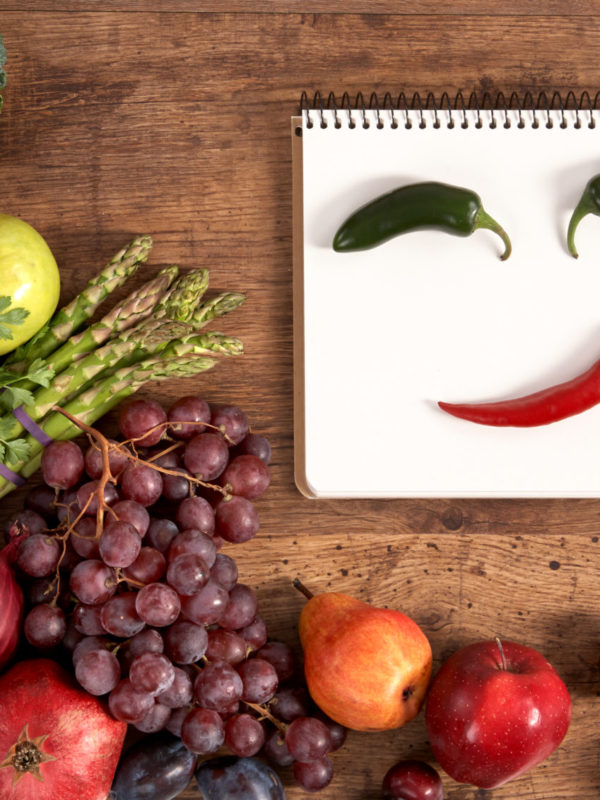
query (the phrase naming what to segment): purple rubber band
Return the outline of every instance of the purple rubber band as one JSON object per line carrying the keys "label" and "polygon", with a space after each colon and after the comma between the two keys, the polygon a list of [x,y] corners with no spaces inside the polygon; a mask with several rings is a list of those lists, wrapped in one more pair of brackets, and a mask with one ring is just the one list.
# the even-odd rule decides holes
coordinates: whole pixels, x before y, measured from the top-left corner
{"label": "purple rubber band", "polygon": [[20,406],[12,412],[16,418],[21,424],[41,445],[45,447],[51,443],[53,439],[47,435],[45,431],[30,417],[22,406]]}
{"label": "purple rubber band", "polygon": [[23,486],[27,481],[21,476],[15,473],[11,470],[4,464],[0,462],[0,475],[10,482],[17,486]]}

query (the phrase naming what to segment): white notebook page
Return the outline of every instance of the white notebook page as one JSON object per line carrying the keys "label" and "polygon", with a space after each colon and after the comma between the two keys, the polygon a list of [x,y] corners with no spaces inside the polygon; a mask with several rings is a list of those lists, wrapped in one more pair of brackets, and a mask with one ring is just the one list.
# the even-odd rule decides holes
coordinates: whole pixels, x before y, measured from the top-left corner
{"label": "white notebook page", "polygon": [[[333,111],[322,111],[327,127],[322,129],[319,111],[304,112],[302,139],[303,177],[303,380],[296,409],[297,430],[304,430],[303,441],[296,440],[297,485],[310,495],[326,497],[485,496],[596,496],[600,494],[600,405],[580,415],[550,425],[525,429],[488,427],[460,420],[440,411],[435,401],[474,402],[505,399],[532,392],[571,378],[600,358],[600,218],[587,216],[575,237],[580,255],[577,261],[566,250],[566,230],[569,218],[589,178],[600,171],[600,119],[596,112],[579,112],[581,128],[575,128],[575,112],[565,112],[566,129],[561,128],[561,113],[551,112],[553,128],[546,128],[547,112],[536,111],[539,128],[532,127],[532,112],[522,112],[523,129],[516,111],[508,113],[510,128],[504,128],[504,112],[495,112],[496,128],[489,127],[490,112],[481,112],[482,127],[477,129],[475,112],[467,113],[468,128],[460,127],[464,115],[456,111],[452,130],[446,112],[438,112],[440,127],[435,129],[433,112],[424,112],[426,128],[419,128],[420,113],[411,111],[412,129],[406,129],[404,112],[395,112],[398,128],[391,127],[391,111],[382,112],[383,129],[376,128],[376,112],[364,112],[371,126],[364,130],[360,111],[353,112],[357,127],[348,128],[348,111],[338,112],[341,128],[335,128]],[[337,227],[359,206],[398,186],[423,181],[440,181],[477,191],[486,210],[508,231],[514,249],[509,260],[500,261],[503,244],[496,234],[483,229],[464,239],[434,230],[404,234],[372,250],[340,254],[330,246]],[[307,127],[307,112],[315,124]]]}

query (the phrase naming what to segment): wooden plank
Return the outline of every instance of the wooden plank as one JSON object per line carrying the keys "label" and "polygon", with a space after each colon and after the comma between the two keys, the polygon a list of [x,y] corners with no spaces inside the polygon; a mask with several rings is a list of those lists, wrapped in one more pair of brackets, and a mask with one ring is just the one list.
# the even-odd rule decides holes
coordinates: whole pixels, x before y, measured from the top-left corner
{"label": "wooden plank", "polygon": [[[511,15],[530,17],[539,15],[569,17],[575,16],[590,17],[600,13],[600,1],[568,0],[529,0],[524,3],[517,0],[500,0],[492,5],[484,0],[459,0],[450,4],[436,0],[397,0],[371,0],[268,0],[258,0],[250,6],[245,0],[233,0],[227,4],[227,11],[243,14],[285,14],[289,13],[314,14],[352,14],[416,16],[433,15],[440,17],[502,16]],[[69,12],[86,11],[96,13],[102,13],[107,11],[120,12],[199,13],[204,14],[221,13],[224,5],[217,0],[106,0],[102,2],[84,0],[63,0],[59,3],[47,0],[7,0],[3,10]]]}

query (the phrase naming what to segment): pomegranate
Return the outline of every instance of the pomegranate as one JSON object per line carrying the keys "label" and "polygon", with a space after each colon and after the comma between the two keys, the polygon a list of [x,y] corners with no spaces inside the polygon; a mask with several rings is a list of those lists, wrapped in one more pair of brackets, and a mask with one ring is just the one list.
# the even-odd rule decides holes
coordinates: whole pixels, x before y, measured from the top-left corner
{"label": "pomegranate", "polygon": [[101,701],[83,691],[57,663],[45,658],[37,658],[17,663],[0,678],[0,799],[5,800],[107,800],[127,729],[127,725],[112,718]]}

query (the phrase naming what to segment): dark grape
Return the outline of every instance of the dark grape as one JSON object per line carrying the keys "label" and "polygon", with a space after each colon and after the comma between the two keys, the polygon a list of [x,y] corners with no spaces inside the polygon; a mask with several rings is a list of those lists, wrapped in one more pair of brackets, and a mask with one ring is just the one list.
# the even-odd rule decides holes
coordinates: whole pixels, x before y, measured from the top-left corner
{"label": "dark grape", "polygon": [[196,772],[196,781],[202,796],[214,800],[285,800],[286,795],[280,778],[273,768],[256,758],[242,758],[225,756],[201,762]]}
{"label": "dark grape", "polygon": [[246,498],[238,495],[234,495],[223,499],[217,506],[215,511],[216,529],[225,540],[232,543],[242,543],[248,541],[255,536],[259,529],[260,524],[258,511],[252,502]]}
{"label": "dark grape", "polygon": [[168,734],[162,733],[145,737],[121,756],[111,790],[115,800],[173,800],[184,791],[193,775],[197,757],[187,749],[180,739]]}
{"label": "dark grape", "polygon": [[210,536],[215,532],[215,513],[211,505],[205,498],[198,496],[192,496],[185,499],[180,502],[177,508],[176,515],[176,522],[181,530],[194,529]]}
{"label": "dark grape", "polygon": [[226,606],[228,598],[228,592],[211,578],[205,585],[205,586],[192,596],[181,598],[181,612],[183,617],[200,625],[208,625],[217,623]]}
{"label": "dark grape", "polygon": [[205,426],[201,423],[210,423],[211,413],[209,404],[204,400],[195,396],[184,396],[173,403],[167,413],[169,422],[173,423],[170,427],[171,432],[177,439],[189,439],[195,435],[205,431]]}
{"label": "dark grape", "polygon": [[134,727],[138,730],[144,733],[156,733],[164,729],[171,714],[171,709],[159,702],[155,702],[153,706],[147,714],[139,721],[134,723]]}
{"label": "dark grape", "polygon": [[27,494],[25,498],[25,510],[32,511],[38,514],[43,520],[51,518],[55,515],[57,510],[55,505],[56,495],[55,491],[48,486],[44,485],[40,485],[31,489]]}
{"label": "dark grape", "polygon": [[131,638],[144,628],[145,621],[140,618],[136,610],[137,592],[129,591],[116,595],[103,604],[100,614],[101,622],[107,632],[116,636],[124,638]]}
{"label": "dark grape", "polygon": [[104,604],[116,591],[117,581],[113,570],[101,561],[94,559],[90,559],[81,562],[73,569],[69,581],[72,592],[81,602],[90,605]]}
{"label": "dark grape", "polygon": [[289,751],[296,760],[304,763],[315,761],[324,757],[331,749],[331,737],[328,729],[323,722],[313,717],[300,717],[291,722],[286,732],[286,743]]}
{"label": "dark grape", "polygon": [[159,499],[162,493],[163,485],[162,476],[158,471],[147,465],[143,464],[129,465],[123,473],[121,477],[121,491],[126,498],[134,501],[145,507],[155,504]]}
{"label": "dark grape", "polygon": [[229,451],[226,441],[220,433],[205,432],[197,435],[190,439],[186,446],[184,454],[184,463],[187,470],[196,477],[204,481],[208,482],[218,477],[226,467],[229,456]]}
{"label": "dark grape", "polygon": [[[95,442],[87,450],[84,456],[85,470],[87,474],[91,479],[96,480],[100,479],[103,473],[103,457],[102,452]],[[109,440],[109,448],[108,455],[109,469],[112,477],[115,478],[119,476],[130,462],[126,452],[117,447],[117,442],[113,440]]]}
{"label": "dark grape", "polygon": [[291,647],[285,643],[277,641],[269,641],[261,647],[257,654],[257,656],[271,663],[277,672],[279,682],[284,682],[293,677],[296,671],[296,663],[294,653]]}
{"label": "dark grape", "polygon": [[179,597],[173,589],[164,583],[157,582],[148,584],[136,593],[135,606],[137,613],[142,620],[153,627],[162,627],[170,625],[176,620],[180,613],[181,605]]}
{"label": "dark grape", "polygon": [[310,712],[310,699],[307,691],[304,687],[300,687],[279,688],[273,699],[270,708],[274,716],[283,721],[287,722],[291,722],[295,719],[308,716]]}
{"label": "dark grape", "polygon": [[293,764],[294,758],[290,753],[285,742],[285,734],[276,728],[266,740],[263,750],[264,755],[275,765],[281,767],[287,767]]}
{"label": "dark grape", "polygon": [[221,553],[217,553],[213,564],[210,569],[210,577],[222,586],[228,591],[236,584],[238,577],[238,569],[234,560],[228,555]]}
{"label": "dark grape", "polygon": [[[100,487],[98,481],[94,480],[86,483],[79,487],[76,494],[79,510],[88,515],[96,515],[99,508]],[[117,488],[111,483],[107,483],[102,492],[102,496],[106,504],[110,506],[117,502],[118,498]]]}
{"label": "dark grape", "polygon": [[149,399],[135,398],[122,407],[119,417],[119,427],[124,438],[128,440],[135,440],[136,447],[149,447],[158,443],[164,434],[165,428],[161,423],[167,422],[167,414],[159,403]]}
{"label": "dark grape", "polygon": [[253,658],[237,666],[237,671],[242,679],[243,687],[242,699],[245,701],[260,704],[265,703],[273,697],[277,689],[278,685],[277,673],[271,664],[259,658]]}
{"label": "dark grape", "polygon": [[75,667],[81,657],[92,650],[105,649],[109,642],[108,636],[86,636],[79,641],[75,646],[72,653],[72,662]]}
{"label": "dark grape", "polygon": [[195,708],[190,711],[183,721],[181,732],[182,741],[191,752],[203,755],[214,753],[220,748],[224,741],[224,728],[222,719],[216,711],[203,708]]}
{"label": "dark grape", "polygon": [[81,603],[77,603],[72,612],[72,620],[76,629],[87,636],[102,635],[106,633],[101,621],[101,606],[88,605]]}
{"label": "dark grape", "polygon": [[234,703],[240,700],[242,696],[243,686],[241,677],[230,664],[224,661],[214,661],[204,666],[198,674],[194,683],[194,694],[199,704],[205,708],[220,712],[225,711]]}
{"label": "dark grape", "polygon": [[200,660],[207,650],[208,642],[208,634],[205,627],[185,620],[179,620],[165,630],[165,650],[170,659],[176,664],[183,665],[192,664]]}
{"label": "dark grape", "polygon": [[106,694],[113,690],[119,683],[121,675],[121,668],[117,656],[106,649],[93,649],[79,657],[75,666],[75,676],[82,687],[91,694],[98,696]]}
{"label": "dark grape", "polygon": [[175,676],[174,667],[170,660],[162,653],[145,652],[136,657],[132,662],[129,671],[129,678],[133,687],[138,691],[146,692],[154,696],[158,695],[168,690],[173,683]]}
{"label": "dark grape", "polygon": [[211,415],[211,424],[220,429],[222,433],[226,435],[231,445],[239,444],[244,438],[248,432],[249,428],[249,422],[246,413],[240,408],[236,406],[221,405],[214,408]]}
{"label": "dark grape", "polygon": [[189,472],[182,467],[175,467],[171,470],[178,474],[166,473],[162,473],[163,485],[163,495],[165,499],[171,502],[178,502],[184,499],[190,495],[190,489],[191,485],[190,478],[192,477]]}
{"label": "dark grape", "polygon": [[267,630],[266,625],[262,617],[258,613],[252,623],[239,631],[240,635],[244,638],[250,648],[255,651],[261,648],[267,641]]}
{"label": "dark grape", "polygon": [[296,761],[293,765],[293,772],[294,778],[297,784],[306,791],[311,792],[316,792],[322,790],[330,783],[333,776],[333,766],[331,760],[326,756],[322,758],[308,763],[304,763]]}
{"label": "dark grape", "polygon": [[319,711],[314,715],[325,724],[329,731],[331,739],[331,748],[329,752],[333,752],[339,749],[344,743],[347,737],[348,729],[328,717],[320,711]]}
{"label": "dark grape", "polygon": [[204,586],[208,581],[210,574],[208,566],[205,560],[200,555],[193,553],[182,553],[174,558],[169,564],[166,575],[167,583],[172,586],[180,596],[188,596],[192,595]]}
{"label": "dark grape", "polygon": [[162,519],[157,519],[151,520],[146,539],[147,543],[162,553],[167,553],[172,541],[179,532],[179,529],[175,522],[169,519]]}
{"label": "dark grape", "polygon": [[262,435],[249,432],[246,436],[235,449],[235,455],[243,455],[241,454],[253,455],[259,458],[268,465],[270,462],[272,454],[272,449],[269,441]]}
{"label": "dark grape", "polygon": [[135,561],[123,570],[123,576],[128,579],[144,584],[158,581],[164,576],[166,569],[166,560],[163,554],[152,547],[142,547]]}
{"label": "dark grape", "polygon": [[174,679],[172,685],[166,690],[157,696],[157,700],[163,704],[173,709],[176,709],[188,706],[191,702],[193,697],[193,686],[192,681],[188,673],[176,665],[174,668]]}
{"label": "dark grape", "polygon": [[43,478],[46,484],[52,488],[64,490],[75,486],[82,476],[84,469],[84,456],[79,446],[71,441],[53,441],[44,448],[41,460],[41,469]]}
{"label": "dark grape", "polygon": [[135,561],[139,554],[141,547],[141,538],[135,527],[127,522],[117,521],[111,521],[104,528],[100,537],[99,544],[100,558],[110,567],[128,567]]}
{"label": "dark grape", "polygon": [[229,718],[225,725],[225,745],[236,755],[242,757],[249,757],[258,753],[264,744],[265,738],[265,733],[263,725],[253,716],[246,713],[235,715]]}
{"label": "dark grape", "polygon": [[168,561],[171,562],[176,558],[183,554],[194,554],[199,555],[210,569],[214,563],[216,558],[216,547],[214,538],[196,529],[188,529],[183,531],[172,540],[168,553]]}
{"label": "dark grape", "polygon": [[48,526],[46,521],[43,515],[31,509],[24,509],[11,516],[8,525],[8,532],[15,526],[20,529],[23,529],[30,534],[40,534],[47,530]]}
{"label": "dark grape", "polygon": [[125,672],[128,672],[132,662],[138,656],[146,652],[161,653],[164,651],[164,642],[163,638],[159,632],[153,629],[146,628],[133,636],[120,648],[119,653]]}
{"label": "dark grape", "polygon": [[226,661],[231,664],[238,664],[245,660],[247,656],[247,644],[243,638],[237,633],[225,630],[221,628],[216,628],[208,631],[208,642],[206,650],[206,655],[209,661],[218,660]]}
{"label": "dark grape", "polygon": [[251,455],[241,455],[235,457],[227,466],[220,478],[222,484],[231,494],[240,495],[250,500],[255,499],[264,493],[270,484],[270,474],[268,466],[258,457]]}
{"label": "dark grape", "polygon": [[57,568],[61,550],[58,540],[54,537],[39,533],[35,533],[24,540],[19,544],[16,564],[23,572],[32,577],[45,577],[54,572]]}
{"label": "dark grape", "polygon": [[387,800],[443,800],[443,785],[440,777],[436,770],[425,762],[413,758],[395,763],[388,771],[383,780],[383,797]]}
{"label": "dark grape", "polygon": [[84,559],[95,559],[99,558],[99,539],[96,538],[96,521],[93,517],[87,516],[83,516],[77,523],[69,540],[77,553]]}
{"label": "dark grape", "polygon": [[129,723],[135,723],[143,719],[152,708],[154,704],[154,698],[151,694],[144,692],[138,692],[132,685],[128,678],[124,678],[119,683],[110,693],[108,697],[108,703],[110,712],[117,719]]}
{"label": "dark grape", "polygon": [[169,717],[165,725],[165,729],[178,738],[181,739],[181,730],[183,722],[189,712],[190,708],[186,706],[181,708],[172,709]]}
{"label": "dark grape", "polygon": [[54,647],[60,643],[66,632],[66,621],[64,612],[61,608],[45,603],[33,607],[25,617],[24,626],[24,632],[29,643],[38,648],[45,649]]}
{"label": "dark grape", "polygon": [[248,586],[244,584],[238,583],[230,590],[228,601],[223,613],[219,619],[219,625],[223,628],[229,630],[239,630],[250,624],[255,618],[258,607],[258,600],[255,592]]}
{"label": "dark grape", "polygon": [[114,504],[111,517],[130,524],[136,529],[142,539],[147,533],[150,522],[150,517],[146,508],[140,504],[132,500],[121,500]]}

